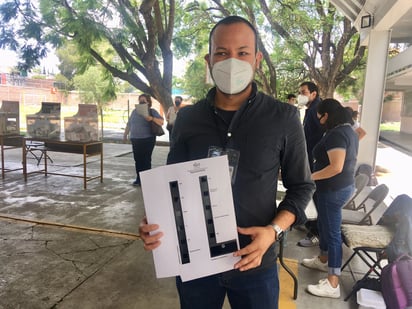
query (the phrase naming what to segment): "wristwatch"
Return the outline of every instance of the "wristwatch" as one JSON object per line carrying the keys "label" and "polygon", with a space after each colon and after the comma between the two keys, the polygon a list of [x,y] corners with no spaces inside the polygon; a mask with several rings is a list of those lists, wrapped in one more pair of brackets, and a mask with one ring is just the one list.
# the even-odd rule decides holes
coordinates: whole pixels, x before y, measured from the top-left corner
{"label": "wristwatch", "polygon": [[274,230],[276,233],[276,241],[279,241],[283,239],[284,235],[284,231],[276,224],[270,224],[270,225]]}

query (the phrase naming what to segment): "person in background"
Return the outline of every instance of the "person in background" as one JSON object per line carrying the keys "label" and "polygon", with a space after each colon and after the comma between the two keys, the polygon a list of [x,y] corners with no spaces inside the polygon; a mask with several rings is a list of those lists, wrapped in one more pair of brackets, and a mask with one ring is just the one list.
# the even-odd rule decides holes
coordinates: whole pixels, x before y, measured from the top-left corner
{"label": "person in background", "polygon": [[340,298],[339,278],[341,274],[342,252],[341,224],[342,220],[342,208],[354,192],[355,186],[355,169],[359,143],[357,135],[352,128],[352,114],[335,99],[325,99],[317,106],[317,115],[319,122],[327,129],[325,134],[313,150],[314,163],[312,177],[316,184],[316,202],[318,214],[318,225],[320,254],[313,258],[303,259],[302,264],[309,268],[328,272],[327,278],[320,280],[318,284],[308,285],[307,289],[309,293],[321,297]]}
{"label": "person in background", "polygon": [[123,139],[125,142],[129,138],[132,145],[136,174],[137,174],[136,179],[133,183],[134,186],[140,186],[140,181],[139,172],[146,170],[151,169],[151,164],[152,154],[156,141],[156,137],[151,130],[151,123],[152,121],[161,126],[163,125],[164,120],[155,109],[151,108],[152,104],[150,95],[142,94],[139,97],[139,104],[148,104],[149,112],[144,116],[138,113],[136,109],[133,110],[128,120],[124,133]]}
{"label": "person in background", "polygon": [[[306,145],[310,168],[313,172],[313,160],[312,151],[314,147],[321,139],[325,131],[317,119],[317,109],[318,105],[321,101],[319,94],[319,89],[315,83],[307,81],[302,83],[299,88],[298,102],[298,106],[305,106],[306,108],[303,123],[304,130],[306,141]],[[317,224],[316,220],[310,220],[305,225],[308,231],[306,235],[302,240],[298,241],[298,246],[307,247],[317,246],[319,243]],[[316,199],[314,195],[313,199],[316,207]]]}
{"label": "person in background", "polygon": [[297,102],[296,99],[296,95],[294,94],[288,94],[287,97],[287,103],[291,104],[291,105],[295,106],[296,102]]}
{"label": "person in background", "polygon": [[183,99],[181,96],[176,96],[174,101],[174,105],[170,107],[169,108],[166,115],[167,127],[166,127],[169,133],[169,142],[171,139],[172,131],[175,120],[176,120],[177,114],[182,105],[181,106]]}
{"label": "person in background", "polygon": [[[262,54],[257,48],[257,32],[249,21],[237,16],[230,16],[221,20],[212,28],[209,38],[209,52],[205,57],[212,77],[216,86],[212,88],[204,99],[179,111],[172,133],[172,140],[167,164],[189,161],[208,157],[209,150],[220,149],[225,152],[237,153],[239,160],[231,160],[231,168],[237,168],[237,172],[232,174],[233,194],[239,237],[240,249],[232,254],[241,258],[230,271],[184,282],[177,276],[176,283],[182,309],[221,309],[227,296],[232,309],[248,309],[257,308],[278,309],[279,284],[276,260],[275,245],[282,237],[284,232],[293,224],[302,224],[306,218],[304,210],[312,195],[314,189],[306,156],[304,136],[301,123],[296,109],[258,91],[253,78],[262,58]],[[146,250],[154,250],[161,245],[162,232],[160,227],[154,222],[148,223],[144,218],[139,227],[140,236]],[[279,169],[281,169],[283,182],[287,190],[284,199],[276,206],[277,181]]]}
{"label": "person in background", "polygon": [[352,117],[353,123],[352,127],[358,135],[359,140],[361,140],[365,135],[366,137],[366,131],[361,127],[359,122],[358,120],[359,112],[354,110],[349,106],[347,106],[346,109],[351,113]]}

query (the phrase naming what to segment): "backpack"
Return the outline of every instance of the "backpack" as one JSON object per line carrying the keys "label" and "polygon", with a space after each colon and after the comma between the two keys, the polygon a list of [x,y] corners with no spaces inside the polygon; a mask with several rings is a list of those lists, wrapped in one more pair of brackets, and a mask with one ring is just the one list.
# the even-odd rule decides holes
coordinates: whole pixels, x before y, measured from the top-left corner
{"label": "backpack", "polygon": [[381,290],[387,309],[404,309],[412,306],[412,257],[408,255],[401,255],[394,261],[388,264],[382,269],[381,276]]}

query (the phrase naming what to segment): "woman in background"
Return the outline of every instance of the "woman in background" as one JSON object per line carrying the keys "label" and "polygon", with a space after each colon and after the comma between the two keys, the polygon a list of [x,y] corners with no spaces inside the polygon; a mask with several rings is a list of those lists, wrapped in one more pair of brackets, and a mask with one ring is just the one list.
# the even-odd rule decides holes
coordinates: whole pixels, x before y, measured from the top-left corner
{"label": "woman in background", "polygon": [[147,94],[141,94],[139,97],[139,104],[148,104],[148,113],[139,113],[137,108],[133,110],[130,116],[125,129],[123,140],[126,141],[129,136],[132,146],[136,172],[136,179],[133,183],[134,186],[140,186],[140,181],[139,172],[151,169],[151,159],[156,140],[156,136],[151,132],[151,123],[152,121],[161,126],[163,125],[164,120],[156,110],[150,107],[152,106],[151,97]]}
{"label": "woman in background", "polygon": [[359,122],[358,120],[359,112],[352,109],[351,107],[347,106],[348,107],[344,107],[351,113],[353,122],[352,128],[358,135],[359,140],[360,140],[366,135],[366,131],[361,127]]}
{"label": "woman in background", "polygon": [[327,130],[313,150],[314,165],[312,177],[316,184],[316,201],[318,213],[318,223],[320,255],[313,258],[305,259],[301,262],[306,267],[328,272],[327,278],[320,280],[318,284],[308,285],[307,291],[315,296],[336,298],[340,297],[339,275],[341,275],[342,253],[341,225],[342,217],[341,209],[354,192],[354,179],[359,140],[357,135],[352,128],[352,114],[335,99],[325,99],[317,106],[317,116],[320,122]]}

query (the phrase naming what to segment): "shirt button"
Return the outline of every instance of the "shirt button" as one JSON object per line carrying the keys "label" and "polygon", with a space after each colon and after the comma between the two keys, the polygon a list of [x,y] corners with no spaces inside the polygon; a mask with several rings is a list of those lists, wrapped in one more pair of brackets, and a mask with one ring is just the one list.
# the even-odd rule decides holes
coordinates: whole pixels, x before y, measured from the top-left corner
{"label": "shirt button", "polygon": [[231,131],[230,133],[229,131],[227,134],[228,137],[231,137],[232,135]]}

